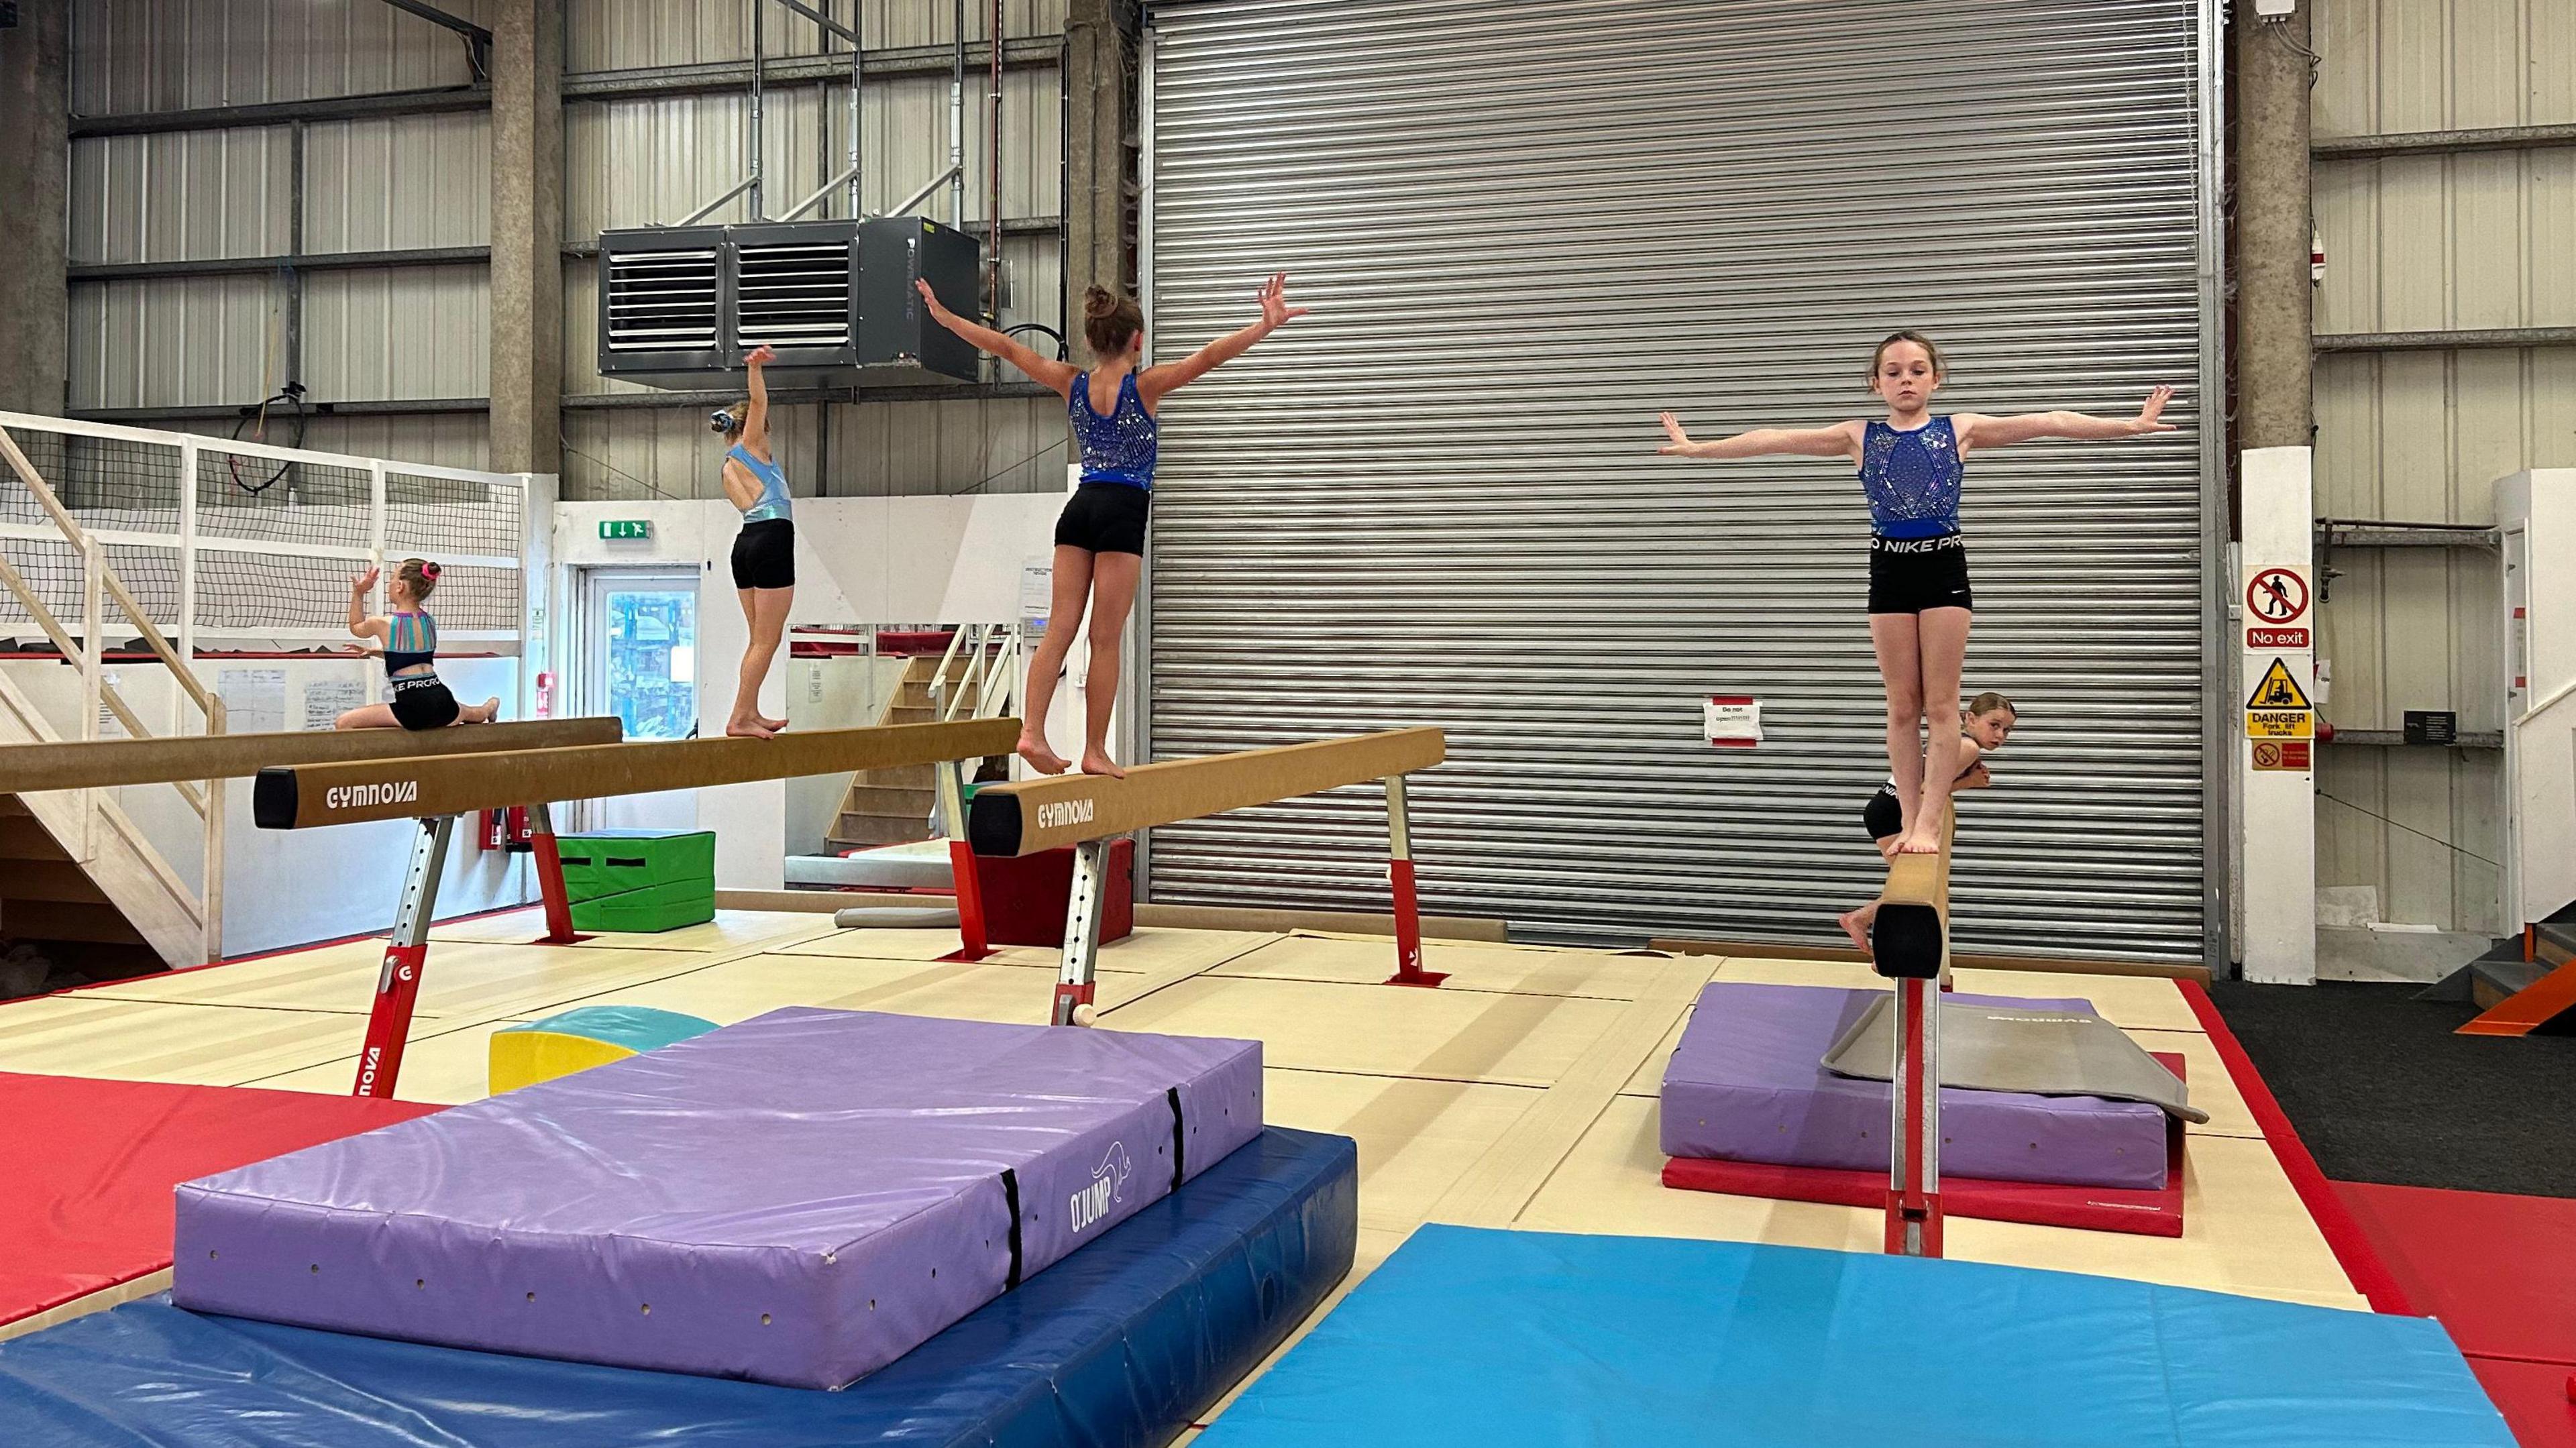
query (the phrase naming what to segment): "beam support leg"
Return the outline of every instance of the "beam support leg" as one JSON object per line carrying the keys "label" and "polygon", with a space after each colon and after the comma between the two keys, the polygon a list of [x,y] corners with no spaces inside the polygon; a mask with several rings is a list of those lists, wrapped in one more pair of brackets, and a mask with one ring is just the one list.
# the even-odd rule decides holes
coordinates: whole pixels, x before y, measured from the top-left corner
{"label": "beam support leg", "polygon": [[965,761],[934,765],[941,825],[949,839],[954,893],[958,908],[961,949],[941,959],[961,963],[979,961],[992,954],[980,887],[980,877],[967,832],[967,802],[964,787]]}
{"label": "beam support leg", "polygon": [[423,970],[438,884],[457,818],[445,815],[420,820],[403,891],[381,970],[353,1095],[393,1098]]}
{"label": "beam support leg", "polygon": [[1448,975],[1424,971],[1414,860],[1411,851],[1405,776],[1398,774],[1383,778],[1390,839],[1390,873],[1398,969],[1384,984],[1437,988]]}
{"label": "beam support leg", "polygon": [[1111,840],[1095,840],[1074,845],[1074,863],[1059,974],[1050,1021],[1057,1026],[1087,1025],[1091,1022],[1103,901]]}
{"label": "beam support leg", "polygon": [[1940,1097],[1939,1090],[1939,991],[1925,978],[1902,978],[1895,985],[1897,1062],[1892,1072],[1891,1185],[1887,1203],[1884,1251],[1892,1255],[1941,1257],[1943,1220],[1939,1188]]}
{"label": "beam support leg", "polygon": [[542,898],[547,931],[535,944],[571,944],[590,937],[575,933],[569,909],[568,891],[563,876],[558,840],[552,824],[550,806],[544,803],[528,805],[534,861]]}

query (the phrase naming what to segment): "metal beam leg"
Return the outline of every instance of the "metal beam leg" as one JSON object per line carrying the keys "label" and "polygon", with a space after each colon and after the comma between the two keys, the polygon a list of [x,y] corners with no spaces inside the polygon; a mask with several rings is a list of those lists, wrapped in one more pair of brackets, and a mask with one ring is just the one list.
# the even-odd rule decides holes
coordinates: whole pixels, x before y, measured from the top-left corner
{"label": "metal beam leg", "polygon": [[547,931],[535,944],[569,944],[588,938],[575,932],[569,909],[568,893],[563,876],[558,842],[551,820],[550,805],[539,803],[528,806],[535,866],[543,900]]}
{"label": "metal beam leg", "polygon": [[1927,979],[1909,978],[1896,982],[1896,1061],[1893,1073],[1891,1129],[1891,1186],[1887,1201],[1885,1249],[1888,1254],[1933,1257],[1942,1256],[1942,1214],[1939,1189],[1939,993]]}
{"label": "metal beam leg", "polygon": [[958,908],[961,949],[941,959],[948,962],[975,962],[992,955],[981,893],[977,863],[967,837],[967,807],[964,786],[965,761],[934,765],[941,825],[950,842],[953,887]]}
{"label": "metal beam leg", "polygon": [[454,829],[455,815],[420,820],[404,887],[380,974],[353,1095],[387,1098],[393,1097],[422,973],[438,883]]}
{"label": "metal beam leg", "polygon": [[1056,987],[1051,1018],[1054,1025],[1090,1025],[1093,1015],[1096,961],[1099,944],[1101,908],[1105,889],[1111,840],[1086,841],[1074,846],[1074,864],[1063,943],[1059,980]]}
{"label": "metal beam leg", "polygon": [[1447,974],[1424,971],[1414,863],[1410,843],[1405,777],[1400,774],[1383,778],[1388,816],[1393,913],[1399,970],[1383,983],[1434,988],[1447,979]]}

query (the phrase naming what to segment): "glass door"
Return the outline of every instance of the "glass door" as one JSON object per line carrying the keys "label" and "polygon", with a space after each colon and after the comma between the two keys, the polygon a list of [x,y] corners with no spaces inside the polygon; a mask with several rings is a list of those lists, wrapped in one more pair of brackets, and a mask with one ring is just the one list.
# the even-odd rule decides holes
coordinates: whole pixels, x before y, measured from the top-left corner
{"label": "glass door", "polygon": [[[699,577],[693,570],[583,569],[580,590],[579,690],[574,712],[587,715],[610,714],[621,719],[627,740],[671,740],[692,737],[697,731],[698,640],[697,607]],[[695,798],[687,791],[621,796],[587,803],[579,813],[583,828],[689,828],[695,824]]]}

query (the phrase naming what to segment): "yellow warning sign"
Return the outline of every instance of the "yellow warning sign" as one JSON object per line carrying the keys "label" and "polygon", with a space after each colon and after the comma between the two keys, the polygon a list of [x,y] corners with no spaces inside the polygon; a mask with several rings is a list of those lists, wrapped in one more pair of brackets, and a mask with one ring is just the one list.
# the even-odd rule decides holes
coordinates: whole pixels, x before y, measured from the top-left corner
{"label": "yellow warning sign", "polygon": [[2307,739],[2312,737],[2312,716],[2307,710],[2248,710],[2246,714],[2246,733],[2249,738]]}
{"label": "yellow warning sign", "polygon": [[2246,702],[2247,710],[2292,710],[2305,711],[2311,708],[2309,700],[2289,670],[2284,659],[2276,657]]}

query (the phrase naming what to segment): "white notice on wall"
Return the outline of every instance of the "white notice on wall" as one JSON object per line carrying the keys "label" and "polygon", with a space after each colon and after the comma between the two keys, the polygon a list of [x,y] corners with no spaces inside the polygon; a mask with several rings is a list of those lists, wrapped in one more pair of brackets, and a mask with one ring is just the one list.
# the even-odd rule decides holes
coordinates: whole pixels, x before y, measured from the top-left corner
{"label": "white notice on wall", "polygon": [[1031,559],[1024,561],[1021,571],[1019,613],[1023,620],[1042,623],[1050,615],[1052,604],[1052,559]]}
{"label": "white notice on wall", "polygon": [[1715,747],[1754,747],[1762,742],[1760,702],[1751,696],[1713,695],[1706,700],[1704,720],[1708,742]]}
{"label": "white notice on wall", "polygon": [[102,739],[112,739],[125,737],[125,731],[122,721],[116,714],[112,705],[107,702],[104,691],[115,691],[120,685],[120,675],[115,670],[102,670],[101,677],[103,688],[96,737]]}
{"label": "white notice on wall", "polygon": [[227,708],[227,733],[282,732],[286,727],[285,672],[281,667],[256,669],[223,669],[218,673],[217,691]]}
{"label": "white notice on wall", "polygon": [[306,681],[302,691],[301,730],[331,729],[340,713],[363,706],[366,702],[364,682],[354,678],[319,678]]}

